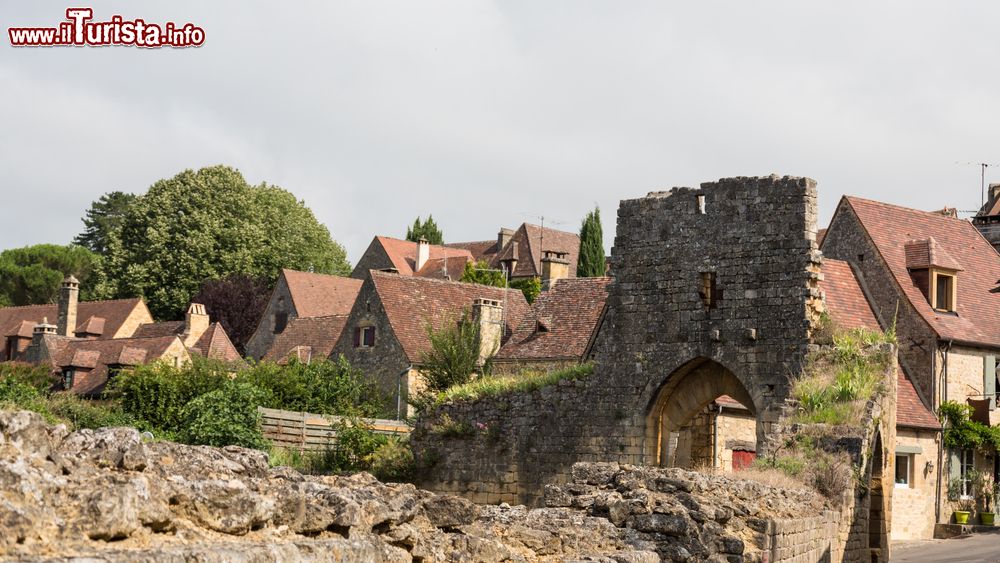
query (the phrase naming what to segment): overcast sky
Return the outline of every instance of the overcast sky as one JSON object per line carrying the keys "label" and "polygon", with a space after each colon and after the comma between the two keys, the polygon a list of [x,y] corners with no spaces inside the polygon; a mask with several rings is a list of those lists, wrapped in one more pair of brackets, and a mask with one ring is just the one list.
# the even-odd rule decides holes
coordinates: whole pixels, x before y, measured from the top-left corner
{"label": "overcast sky", "polygon": [[[272,182],[303,198],[355,262],[374,234],[402,237],[415,216],[432,213],[449,241],[493,239],[499,227],[539,221],[575,232],[587,209],[600,205],[610,249],[618,201],[656,190],[738,175],[791,174],[818,180],[822,222],[828,221],[840,195],[851,194],[924,209],[952,206],[971,211],[980,205],[979,167],[955,162],[1000,162],[999,4],[896,2],[699,2],[542,1],[258,2],[249,1],[67,2],[1,0],[0,13],[0,248],[45,242],[66,243],[83,228],[80,218],[90,202],[109,190],[143,192],[152,182],[187,169],[222,163],[239,168],[251,183]],[[119,14],[152,22],[191,22],[206,29],[206,44],[196,49],[80,48],[11,48],[5,32],[9,26],[57,25],[67,6],[93,6],[97,21]],[[1000,181],[1000,166],[987,171],[987,181]]]}

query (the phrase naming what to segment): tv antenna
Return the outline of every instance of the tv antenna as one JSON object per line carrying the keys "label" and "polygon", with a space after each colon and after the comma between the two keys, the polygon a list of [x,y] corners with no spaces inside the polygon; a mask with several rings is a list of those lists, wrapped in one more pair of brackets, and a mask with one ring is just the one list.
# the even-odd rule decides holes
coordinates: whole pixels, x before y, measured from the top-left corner
{"label": "tv antenna", "polygon": [[981,208],[985,206],[986,201],[985,188],[985,172],[988,167],[993,166],[999,166],[995,163],[977,162],[968,161],[962,162],[957,160],[955,164],[975,165],[981,167]]}
{"label": "tv antenna", "polygon": [[[542,214],[529,211],[519,211],[518,214],[533,219],[539,219],[541,228],[540,232],[539,251],[544,253],[544,237],[546,217]],[[552,224],[560,226],[564,226],[568,224],[567,222],[560,220],[552,219],[550,216],[549,221]]]}

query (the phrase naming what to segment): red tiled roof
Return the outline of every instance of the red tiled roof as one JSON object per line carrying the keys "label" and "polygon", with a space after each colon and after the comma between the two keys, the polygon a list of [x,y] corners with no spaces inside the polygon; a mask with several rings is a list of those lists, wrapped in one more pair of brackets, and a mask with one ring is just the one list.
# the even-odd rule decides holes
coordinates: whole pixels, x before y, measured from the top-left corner
{"label": "red tiled roof", "polygon": [[[936,213],[920,211],[853,197],[844,197],[845,201],[855,213],[906,296],[918,312],[941,338],[995,347],[1000,346],[1000,293],[992,293],[1000,279],[1000,255],[970,222]],[[956,275],[957,314],[939,313],[933,309],[907,269],[905,246],[907,241],[933,236],[935,242],[965,269]]]}
{"label": "red tiled roof", "polygon": [[91,395],[100,393],[106,385],[109,365],[137,365],[158,359],[178,340],[176,336],[163,336],[152,338],[132,338],[97,340],[65,340],[64,346],[53,358],[53,364],[59,368],[69,367],[92,368],[89,373],[81,373],[74,377],[73,391],[80,394]]}
{"label": "red tiled roof", "polygon": [[147,323],[140,325],[133,334],[133,338],[149,338],[176,335],[182,334],[185,327],[185,321],[162,321],[164,322]]}
{"label": "red tiled roof", "polygon": [[897,426],[934,429],[940,429],[940,423],[934,415],[925,405],[917,393],[910,379],[900,367],[897,371]]}
{"label": "red tiled roof", "polygon": [[958,271],[964,269],[936,242],[932,237],[907,241],[904,246],[907,269],[926,269],[930,267],[935,267]]}
{"label": "red tiled roof", "polygon": [[487,241],[474,241],[454,243],[447,243],[442,246],[450,248],[468,250],[475,261],[483,260],[490,262],[497,251],[497,240],[489,240]]}
{"label": "red tiled roof", "polygon": [[336,315],[332,316],[290,319],[284,331],[278,335],[271,346],[262,359],[272,361],[280,361],[286,358],[294,352],[299,352],[301,362],[306,360],[297,348],[303,349],[308,348],[308,356],[320,358],[329,356],[341,333],[347,321],[348,315]]}
{"label": "red tiled roof", "polygon": [[827,312],[836,325],[844,329],[865,328],[876,330],[880,330],[879,324],[848,263],[844,261],[824,258],[821,268],[823,280],[819,282],[819,287],[823,291]]}
{"label": "red tiled roof", "polygon": [[528,313],[529,308],[521,291],[474,284],[415,277],[383,272],[372,271],[371,278],[390,324],[410,363],[420,363],[422,354],[431,350],[427,332],[428,324],[437,330],[446,322],[457,319],[464,309],[471,310],[474,299],[479,298],[502,301],[505,307],[504,316],[508,335]]}
{"label": "red tiled roof", "polygon": [[106,322],[105,318],[91,316],[84,320],[77,328],[76,333],[99,336],[103,335]]}
{"label": "red tiled roof", "polygon": [[34,330],[35,322],[26,320],[19,321],[21,322],[16,322],[10,327],[8,329],[4,335],[6,337],[15,336],[31,338]]}
{"label": "red tiled roof", "polygon": [[590,278],[569,278],[556,280],[548,291],[541,293],[531,307],[531,312],[519,326],[497,355],[498,359],[518,360],[537,359],[565,359],[582,360],[588,345],[597,327],[607,299],[607,287],[612,279],[605,277]]}
{"label": "red tiled roof", "polygon": [[[378,235],[377,240],[395,267],[401,275],[410,276],[415,275],[414,270],[416,266],[417,250],[417,243]],[[429,260],[443,260],[447,258],[449,262],[449,272],[451,268],[450,262],[459,262],[463,268],[465,263],[473,259],[472,254],[467,249],[436,245],[429,245]]]}
{"label": "red tiled roof", "polygon": [[427,260],[427,262],[415,275],[419,277],[424,277],[438,279],[446,279],[455,281],[459,281],[464,273],[465,266],[469,261],[450,258],[452,259],[436,258]]}
{"label": "red tiled roof", "polygon": [[299,317],[314,317],[344,314],[349,313],[361,288],[362,280],[339,276],[321,274],[284,269],[282,273],[289,289],[296,312]]}
{"label": "red tiled roof", "polygon": [[[102,339],[112,338],[135,308],[144,306],[141,299],[137,298],[129,299],[79,302],[77,310],[77,319],[83,319],[82,323],[75,327],[75,331],[84,332],[87,322],[93,317],[103,318],[105,322],[101,336]],[[55,304],[0,308],[0,333],[7,334],[17,330],[26,321],[30,322],[32,327],[47,318],[49,323],[56,324],[58,317],[57,304]]]}
{"label": "red tiled roof", "polygon": [[722,395],[715,399],[715,403],[729,408],[741,408],[746,409],[746,406],[730,396],[726,395]]}
{"label": "red tiled roof", "polygon": [[192,350],[207,358],[228,362],[242,362],[241,356],[229,338],[227,333],[220,323],[215,322],[210,324],[208,328],[199,338],[197,342],[192,346]]}

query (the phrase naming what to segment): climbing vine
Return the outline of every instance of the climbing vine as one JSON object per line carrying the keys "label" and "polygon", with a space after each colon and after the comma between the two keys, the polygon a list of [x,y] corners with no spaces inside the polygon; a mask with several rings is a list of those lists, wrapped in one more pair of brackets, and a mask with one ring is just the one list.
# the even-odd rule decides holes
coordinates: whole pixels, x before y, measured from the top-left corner
{"label": "climbing vine", "polygon": [[954,401],[945,401],[938,407],[938,415],[944,427],[943,434],[943,443],[947,448],[970,449],[985,451],[1000,449],[1000,427],[994,427],[972,420],[971,417],[974,410],[972,406]]}

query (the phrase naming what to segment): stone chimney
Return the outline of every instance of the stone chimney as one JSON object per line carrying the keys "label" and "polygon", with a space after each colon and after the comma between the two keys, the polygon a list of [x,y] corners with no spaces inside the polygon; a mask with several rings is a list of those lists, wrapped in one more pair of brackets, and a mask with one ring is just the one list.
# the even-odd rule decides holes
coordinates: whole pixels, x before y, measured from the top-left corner
{"label": "stone chimney", "polygon": [[503,249],[510,241],[514,233],[512,229],[505,228],[501,228],[498,233],[497,242],[497,252]]}
{"label": "stone chimney", "polygon": [[74,276],[70,275],[63,280],[60,290],[58,306],[57,334],[64,336],[74,336],[74,332],[77,324],[77,314],[79,287],[79,282]]}
{"label": "stone chimney", "polygon": [[186,313],[184,329],[182,339],[185,346],[189,348],[193,346],[209,328],[210,322],[209,316],[204,305],[197,303],[191,303]]}
{"label": "stone chimney", "polygon": [[501,301],[489,299],[477,298],[473,302],[472,310],[473,320],[477,323],[479,332],[480,350],[478,364],[482,365],[488,358],[496,354],[500,346],[504,332],[503,307]]}
{"label": "stone chimney", "polygon": [[561,279],[569,277],[569,266],[568,253],[564,252],[548,251],[543,251],[543,257],[541,261],[543,289],[548,289],[552,282]]}
{"label": "stone chimney", "polygon": [[428,241],[425,237],[421,237],[417,242],[416,264],[413,272],[419,271],[426,263],[429,259],[430,250]]}
{"label": "stone chimney", "polygon": [[40,324],[36,324],[33,330],[32,341],[24,354],[24,361],[31,363],[41,363],[49,359],[48,342],[57,338],[57,327],[49,323],[46,316]]}

